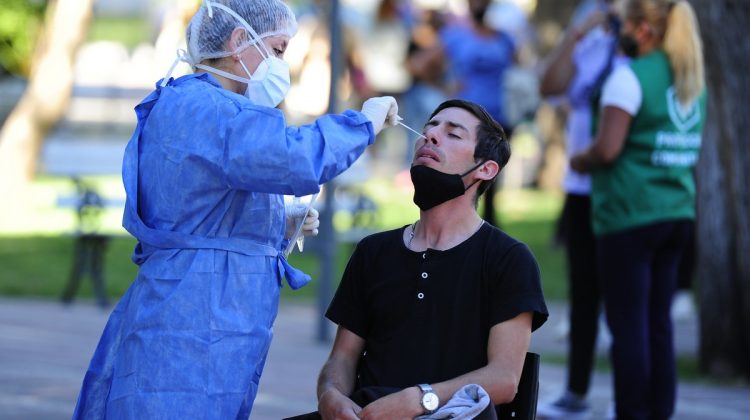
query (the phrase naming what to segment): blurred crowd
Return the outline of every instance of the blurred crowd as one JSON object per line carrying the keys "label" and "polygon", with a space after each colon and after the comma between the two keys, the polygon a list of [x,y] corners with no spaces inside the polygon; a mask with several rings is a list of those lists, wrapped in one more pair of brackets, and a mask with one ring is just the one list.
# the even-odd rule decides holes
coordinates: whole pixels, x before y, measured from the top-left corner
{"label": "blurred crowd", "polygon": [[[528,11],[514,1],[470,0],[452,1],[405,0],[382,0],[373,2],[342,2],[342,26],[343,74],[337,90],[342,108],[358,108],[363,100],[373,96],[387,95],[396,97],[405,124],[419,131],[433,109],[445,99],[456,97],[473,101],[483,105],[503,126],[510,137],[516,127],[533,120],[539,101],[537,76],[534,70],[537,60],[537,36],[528,20]],[[291,67],[292,87],[283,105],[291,123],[304,122],[327,111],[330,86],[330,35],[328,2],[315,1],[298,8],[299,30],[285,56]],[[355,166],[363,166],[371,159],[389,163],[389,169],[398,172],[397,181],[409,185],[408,174],[416,135],[405,130],[390,130]],[[496,225],[493,200],[484,200],[483,218]],[[486,197],[494,197],[494,188],[486,193]]]}
{"label": "blurred crowd", "polygon": [[[380,0],[354,1],[342,0],[340,9],[342,61],[338,87],[338,109],[357,109],[369,96],[393,95],[398,101],[405,124],[419,131],[432,110],[447,97],[460,97],[481,103],[511,133],[515,127],[522,126],[521,135],[531,132],[524,124],[532,120],[539,103],[537,71],[539,42],[535,27],[528,21],[532,2],[516,0]],[[189,0],[170,0],[151,4],[151,40],[130,50],[111,41],[86,44],[79,53],[76,68],[77,83],[82,85],[123,86],[129,88],[150,89],[170,68],[176,49],[185,48],[184,27],[200,3]],[[327,111],[331,84],[330,2],[319,0],[289,1],[298,19],[299,28],[284,57],[290,66],[292,86],[282,106],[290,124],[306,123]],[[363,166],[374,156],[393,164],[389,168],[406,174],[416,136],[400,129],[390,131],[356,166]],[[515,176],[512,170],[503,175],[523,181],[512,181],[516,185],[535,181],[529,175]],[[172,74],[176,77],[193,72],[189,65],[180,62]],[[515,162],[523,158],[524,153],[518,153]]]}

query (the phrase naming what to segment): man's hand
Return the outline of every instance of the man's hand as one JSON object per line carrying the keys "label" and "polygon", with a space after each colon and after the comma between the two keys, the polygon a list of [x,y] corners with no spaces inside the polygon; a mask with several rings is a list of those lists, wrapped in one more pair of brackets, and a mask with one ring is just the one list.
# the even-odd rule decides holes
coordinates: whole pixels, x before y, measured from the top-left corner
{"label": "man's hand", "polygon": [[359,414],[359,418],[365,420],[411,420],[418,416],[422,415],[424,411],[420,403],[422,392],[415,386],[414,386],[381,398],[367,405]]}
{"label": "man's hand", "polygon": [[320,396],[318,404],[318,411],[324,420],[357,420],[362,409],[350,399],[342,394],[337,390],[332,388],[326,391]]}

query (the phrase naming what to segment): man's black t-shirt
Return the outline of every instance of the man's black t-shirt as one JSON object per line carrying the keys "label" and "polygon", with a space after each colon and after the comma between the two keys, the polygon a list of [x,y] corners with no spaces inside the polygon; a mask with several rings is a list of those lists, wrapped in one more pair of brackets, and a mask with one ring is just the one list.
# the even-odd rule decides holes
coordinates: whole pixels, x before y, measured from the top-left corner
{"label": "man's black t-shirt", "polygon": [[533,255],[525,245],[486,223],[474,235],[455,247],[444,251],[430,249],[424,252],[410,251],[403,242],[403,228],[371,235],[360,242],[350,259],[340,285],[326,314],[329,319],[365,339],[365,352],[358,366],[358,387],[383,386],[403,388],[420,383],[433,383],[446,380],[485,366],[487,362],[487,346],[490,327],[526,312],[534,312],[532,331],[546,322],[547,312],[541,288],[539,270]]}

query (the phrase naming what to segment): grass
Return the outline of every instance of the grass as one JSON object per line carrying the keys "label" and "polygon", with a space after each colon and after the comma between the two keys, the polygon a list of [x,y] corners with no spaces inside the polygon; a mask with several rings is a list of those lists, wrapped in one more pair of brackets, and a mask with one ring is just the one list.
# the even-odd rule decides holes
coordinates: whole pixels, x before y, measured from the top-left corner
{"label": "grass", "polygon": [[[680,382],[702,383],[711,385],[722,384],[720,380],[713,379],[701,373],[697,357],[682,355],[678,355],[676,359],[676,370]],[[542,362],[561,365],[567,364],[567,358],[564,354],[545,352],[542,356]],[[598,372],[611,372],[611,365],[608,357],[599,354],[594,361],[594,370]]]}
{"label": "grass", "polygon": [[[28,216],[14,224],[14,231],[0,232],[0,295],[57,298],[67,282],[73,258],[75,220],[73,209],[57,206],[57,197],[73,195],[75,191],[73,184],[65,178],[38,178],[32,186],[33,208]],[[548,299],[565,299],[564,265],[561,251],[552,249],[549,243],[562,196],[555,193],[529,190],[499,192],[497,200],[502,228],[511,235],[527,243],[539,261],[545,294]],[[136,273],[136,267],[129,259],[136,242],[120,227],[121,209],[110,209],[103,216],[102,230],[114,235],[106,254],[105,279],[109,296],[120,297],[130,284]],[[374,178],[360,187],[377,204],[378,210],[373,218],[373,228],[377,230],[394,228],[413,222],[418,216],[418,211],[411,201],[411,190],[396,188],[390,179]],[[119,177],[98,177],[85,180],[95,186],[107,199],[122,199],[124,195]],[[320,264],[315,253],[308,251],[304,253],[292,253],[290,262],[316,279],[320,278]],[[312,285],[293,292],[287,287],[282,292],[283,299],[311,299],[316,295],[318,282],[314,280]],[[352,249],[351,244],[340,244],[337,248],[334,279],[340,278]],[[338,213],[334,219],[334,225],[338,231],[346,230],[352,223],[344,213]],[[92,297],[91,283],[86,277],[77,296],[84,298]],[[306,246],[314,249],[313,237]]]}

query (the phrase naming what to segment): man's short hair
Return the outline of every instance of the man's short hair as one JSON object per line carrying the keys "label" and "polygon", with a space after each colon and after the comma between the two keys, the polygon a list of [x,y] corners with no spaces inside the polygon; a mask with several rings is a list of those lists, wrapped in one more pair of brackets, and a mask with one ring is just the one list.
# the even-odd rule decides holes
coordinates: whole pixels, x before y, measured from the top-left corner
{"label": "man's short hair", "polygon": [[[460,108],[467,111],[479,119],[479,123],[476,134],[477,142],[474,153],[475,162],[491,160],[495,161],[500,167],[498,173],[504,168],[510,158],[511,152],[510,145],[503,127],[480,105],[475,103],[459,99],[450,99],[440,104],[432,113],[429,118],[430,120],[441,111],[447,108]],[[477,197],[481,196],[492,184],[497,178],[497,174],[492,180],[482,181],[479,186],[477,192]]]}

